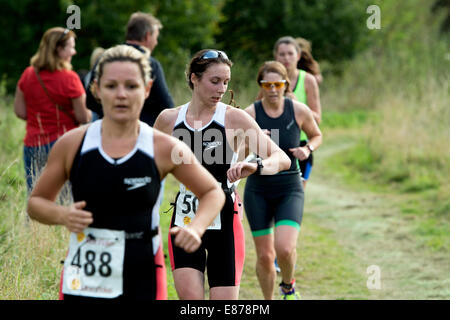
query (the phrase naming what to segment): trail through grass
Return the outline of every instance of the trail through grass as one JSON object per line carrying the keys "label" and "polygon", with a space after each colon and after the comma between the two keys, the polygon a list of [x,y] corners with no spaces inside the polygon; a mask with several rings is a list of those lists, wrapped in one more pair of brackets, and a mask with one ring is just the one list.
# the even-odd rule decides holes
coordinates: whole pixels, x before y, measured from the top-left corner
{"label": "trail through grass", "polygon": [[[420,198],[422,194],[391,192],[386,188],[374,188],[369,184],[358,182],[358,178],[349,179],[347,171],[352,171],[337,160],[358,144],[359,125],[350,130],[338,126],[327,130],[325,143],[316,153],[314,170],[306,191],[305,211],[298,244],[298,256],[295,274],[297,285],[304,299],[450,299],[450,286],[449,223],[445,216],[430,215]],[[68,232],[62,227],[49,227],[27,220],[25,210],[26,196],[20,150],[20,140],[15,137],[5,150],[11,150],[1,154],[0,175],[0,299],[57,299],[61,269],[67,246]],[[243,220],[246,236],[246,258],[241,285],[240,300],[263,299],[255,273],[255,252],[253,242],[246,218]],[[171,217],[170,202],[174,200],[178,183],[170,176],[166,181],[164,198],[160,213],[168,277],[169,299],[177,299],[170,268],[167,247],[167,232]],[[366,285],[368,279],[367,268],[373,265],[380,267],[381,290],[369,290]],[[238,186],[242,197],[245,180]]]}
{"label": "trail through grass", "polygon": [[[352,147],[356,142],[357,135],[342,134],[335,130],[327,142],[316,154],[316,162],[312,177],[307,187],[304,217],[299,244],[298,268],[296,274],[303,297],[307,299],[450,299],[450,260],[447,248],[442,245],[438,251],[426,243],[427,237],[431,237],[430,233],[420,235],[420,230],[434,221],[423,215],[404,213],[402,208],[413,199],[415,195],[403,195],[396,193],[375,192],[360,186],[347,185],[340,175],[327,169],[326,163],[334,160],[336,155]],[[379,266],[381,290],[368,290],[366,283],[368,279],[367,268],[372,265]],[[446,220],[439,221],[447,227]],[[439,234],[432,239],[439,239]]]}
{"label": "trail through grass", "polygon": [[[338,129],[332,133],[333,138],[316,152],[314,172],[307,187],[304,217],[298,243],[298,256],[295,274],[298,288],[304,299],[450,299],[450,258],[446,249],[434,250],[426,244],[426,239],[420,235],[420,230],[427,227],[430,223],[425,217],[415,214],[405,214],[403,208],[414,197],[393,193],[384,193],[348,184],[339,173],[331,171],[327,164],[340,153],[350,149],[357,143],[357,135]],[[239,298],[243,300],[263,299],[255,273],[256,256],[253,241],[246,218],[243,220],[246,236],[246,257]],[[368,290],[367,283],[370,274],[366,272],[370,266],[377,266],[380,271],[380,289]],[[176,184],[175,180],[169,179],[166,184],[166,194],[173,197]],[[239,186],[240,195],[243,195],[244,181]],[[176,299],[176,294],[170,298]]]}

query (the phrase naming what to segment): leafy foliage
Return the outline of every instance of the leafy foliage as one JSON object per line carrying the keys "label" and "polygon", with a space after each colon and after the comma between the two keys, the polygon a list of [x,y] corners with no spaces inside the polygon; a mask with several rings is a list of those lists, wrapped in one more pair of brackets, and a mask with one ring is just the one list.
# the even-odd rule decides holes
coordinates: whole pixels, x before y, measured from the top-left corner
{"label": "leafy foliage", "polygon": [[[327,60],[334,68],[369,46],[381,52],[386,44],[398,43],[399,50],[407,50],[414,46],[421,46],[415,41],[415,36],[424,25],[436,25],[431,21],[417,20],[417,7],[433,10],[430,19],[439,20],[443,30],[448,20],[448,6],[444,0],[434,0],[434,6],[426,5],[427,0],[413,0],[406,2],[391,0],[364,0],[360,1],[334,0],[311,1],[307,0],[214,0],[210,1],[196,0],[108,0],[51,0],[38,2],[30,0],[3,0],[1,5],[2,15],[0,22],[0,42],[7,45],[0,53],[0,77],[6,77],[7,91],[12,92],[21,73],[29,63],[30,58],[36,51],[43,33],[50,27],[65,26],[70,14],[66,12],[69,5],[75,4],[81,9],[81,30],[75,30],[77,37],[77,55],[73,60],[74,70],[87,69],[91,52],[96,46],[107,47],[124,42],[125,26],[132,12],[139,11],[150,12],[160,19],[164,27],[161,32],[159,44],[154,53],[166,69],[182,70],[192,54],[201,48],[216,47],[227,51],[233,61],[252,66],[272,58],[272,47],[277,38],[285,35],[300,36],[312,41],[314,58],[322,62]],[[381,30],[368,30],[366,23],[368,16],[366,10],[369,4],[379,5],[381,9]]]}
{"label": "leafy foliage", "polygon": [[1,7],[2,13],[2,17],[0,20],[0,41],[3,45],[3,50],[0,51],[0,68],[2,77],[6,77],[6,85],[10,92],[14,87],[21,73],[29,63],[30,58],[36,51],[39,45],[39,41],[46,29],[59,25],[62,25],[65,18],[65,11],[61,8],[59,0],[53,0],[37,3],[31,0],[14,0],[10,1],[2,1]]}
{"label": "leafy foliage", "polygon": [[131,14],[136,11],[150,12],[160,19],[164,27],[161,32],[160,42],[154,54],[163,64],[169,64],[173,61],[183,61],[183,67],[186,62],[186,58],[192,51],[197,50],[205,46],[212,46],[214,42],[213,36],[219,16],[218,8],[220,1],[185,0],[131,0],[127,1],[117,0],[77,0],[73,1],[63,0],[51,0],[37,3],[31,0],[3,0],[2,5],[2,19],[0,19],[0,42],[8,44],[8,50],[0,51],[0,65],[1,75],[7,77],[7,86],[9,93],[13,90],[22,72],[29,63],[30,57],[37,51],[42,34],[49,28],[56,26],[65,26],[70,14],[66,13],[67,7],[72,4],[77,5],[81,11],[81,30],[74,30],[77,35],[77,56],[72,60],[75,70],[88,69],[90,56],[93,49],[98,46],[106,48],[124,42],[126,24]]}
{"label": "leafy foliage", "polygon": [[366,7],[365,1],[326,0],[320,1],[294,0],[279,1],[275,0],[252,0],[246,1],[230,0],[225,3],[223,10],[224,17],[219,25],[220,32],[217,37],[223,47],[234,52],[244,52],[246,58],[255,61],[261,61],[273,58],[272,53],[273,45],[279,37],[289,35],[296,37],[303,37],[313,42],[314,56],[321,60],[337,61],[352,57],[361,43],[360,39],[365,29]]}

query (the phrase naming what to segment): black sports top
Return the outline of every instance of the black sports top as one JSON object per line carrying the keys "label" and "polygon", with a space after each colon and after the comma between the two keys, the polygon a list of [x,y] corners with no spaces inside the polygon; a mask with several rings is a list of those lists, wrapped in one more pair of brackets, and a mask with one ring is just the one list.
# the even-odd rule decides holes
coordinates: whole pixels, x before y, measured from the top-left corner
{"label": "black sports top", "polygon": [[284,109],[282,114],[276,118],[269,117],[264,110],[261,100],[254,103],[255,109],[255,120],[262,129],[266,129],[271,131],[271,139],[278,144],[278,145],[289,157],[291,161],[291,165],[289,169],[277,174],[295,173],[299,172],[298,158],[297,160],[289,149],[290,148],[294,148],[300,145],[300,129],[295,119],[295,115],[293,107],[293,103],[291,99],[285,97],[284,102]]}
{"label": "black sports top", "polygon": [[227,106],[223,103],[219,103],[216,108],[215,112],[210,122],[201,128],[197,129],[193,129],[186,121],[186,115],[188,108],[189,102],[181,107],[173,131],[173,136],[186,143],[191,149],[201,164],[222,184],[222,188],[230,187],[227,183],[227,171],[230,167],[237,159],[237,155],[229,145],[226,138],[225,123],[225,115]]}
{"label": "black sports top", "polygon": [[93,216],[93,222],[89,227],[125,231],[128,239],[141,235],[145,239],[152,239],[153,255],[159,247],[160,241],[157,231],[159,224],[159,208],[161,192],[160,176],[154,158],[153,129],[144,122],[140,122],[140,130],[135,147],[128,155],[116,160],[107,155],[102,149],[101,136],[102,120],[97,120],[89,126],[74,160],[70,175],[74,201],[86,201],[85,210],[92,212]]}

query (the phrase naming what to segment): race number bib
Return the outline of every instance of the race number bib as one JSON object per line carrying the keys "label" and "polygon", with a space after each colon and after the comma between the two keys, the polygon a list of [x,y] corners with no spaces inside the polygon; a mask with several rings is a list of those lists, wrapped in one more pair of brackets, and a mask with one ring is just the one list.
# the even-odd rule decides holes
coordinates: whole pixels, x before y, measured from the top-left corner
{"label": "race number bib", "polygon": [[[180,184],[180,193],[177,199],[176,204],[176,208],[175,225],[182,227],[185,227],[189,225],[195,217],[195,215],[199,202],[196,196],[182,184]],[[221,225],[220,212],[211,224],[207,229],[210,230],[221,230]]]}
{"label": "race number bib", "polygon": [[70,236],[69,249],[64,265],[63,286],[62,293],[67,294],[81,296],[100,298],[115,298],[123,293],[123,269],[125,246],[125,232],[104,229],[86,228],[83,233],[76,234],[72,232]]}

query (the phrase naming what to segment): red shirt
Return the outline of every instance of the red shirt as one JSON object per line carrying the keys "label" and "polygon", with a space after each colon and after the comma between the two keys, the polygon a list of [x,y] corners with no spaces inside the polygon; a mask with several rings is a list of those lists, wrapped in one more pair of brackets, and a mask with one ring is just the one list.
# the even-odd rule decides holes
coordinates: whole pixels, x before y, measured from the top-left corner
{"label": "red shirt", "polygon": [[44,145],[54,141],[68,131],[78,126],[74,121],[74,113],[71,99],[78,98],[86,92],[78,76],[74,71],[68,70],[57,70],[53,72],[43,70],[39,74],[47,90],[53,101],[62,106],[72,114],[73,119],[67,115],[64,111],[58,110],[54,103],[49,98],[40,84],[34,71],[33,67],[29,66],[23,73],[18,83],[19,88],[24,94],[27,115],[26,128],[26,135],[24,139],[25,146],[35,146]]}

